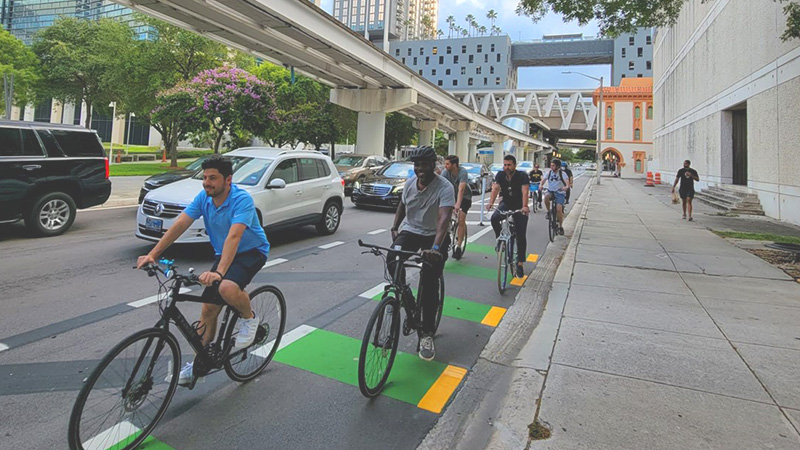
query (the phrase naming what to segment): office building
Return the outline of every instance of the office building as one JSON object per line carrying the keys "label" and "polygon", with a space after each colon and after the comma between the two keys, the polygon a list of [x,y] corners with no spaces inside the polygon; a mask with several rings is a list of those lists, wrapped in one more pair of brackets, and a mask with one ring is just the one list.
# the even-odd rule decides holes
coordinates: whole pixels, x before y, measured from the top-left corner
{"label": "office building", "polygon": [[419,39],[430,39],[435,37],[437,29],[438,15],[438,0],[334,0],[332,16],[356,32],[364,33],[366,25],[370,40],[379,40],[383,38],[384,30],[388,26],[388,34],[390,39],[410,40]]}
{"label": "office building", "polygon": [[638,28],[636,33],[624,34],[614,39],[614,53],[612,69],[612,82],[615,87],[621,85],[621,80],[627,78],[643,78],[652,77],[653,49],[652,28]]}

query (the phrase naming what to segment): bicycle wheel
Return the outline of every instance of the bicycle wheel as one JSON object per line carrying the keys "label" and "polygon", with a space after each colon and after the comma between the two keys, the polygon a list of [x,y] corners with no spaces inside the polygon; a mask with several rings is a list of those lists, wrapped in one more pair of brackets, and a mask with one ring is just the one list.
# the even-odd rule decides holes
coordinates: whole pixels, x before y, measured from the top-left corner
{"label": "bicycle wheel", "polygon": [[457,247],[457,226],[458,222],[451,219],[450,232],[449,230],[450,236],[450,243],[449,247],[450,255],[455,258],[456,254],[455,251]]}
{"label": "bicycle wheel", "polygon": [[508,270],[506,241],[500,241],[498,255],[498,276],[497,280],[499,292],[502,294],[505,292],[507,285],[507,278]]}
{"label": "bicycle wheel", "polygon": [[554,240],[557,230],[557,214],[556,207],[552,207],[550,212],[550,216],[548,225],[549,235],[550,242],[554,242]]}
{"label": "bicycle wheel", "polygon": [[251,308],[259,319],[259,324],[254,344],[243,352],[235,355],[225,361],[224,367],[227,375],[233,380],[239,382],[249,381],[259,375],[269,363],[278,349],[284,330],[286,319],[286,308],[284,296],[277,287],[266,285],[258,288],[249,293],[251,301]]}
{"label": "bicycle wheel", "polygon": [[537,198],[535,192],[534,190],[533,196],[531,212],[535,214],[537,211]]}
{"label": "bicycle wheel", "polygon": [[174,335],[160,328],[149,328],[133,334],[119,343],[105,356],[87,379],[80,391],[72,410],[68,427],[68,445],[71,450],[104,450],[112,447],[121,450],[132,450],[147,438],[162,417],[176,390],[180,365],[180,354],[179,345]]}
{"label": "bicycle wheel", "polygon": [[399,340],[400,322],[400,303],[395,297],[385,296],[372,313],[363,337],[358,366],[358,384],[362,395],[369,398],[377,396],[384,386],[391,370],[396,354]]}
{"label": "bicycle wheel", "polygon": [[439,325],[442,318],[445,292],[445,288],[444,279],[442,275],[439,279],[439,302],[437,306],[434,333],[434,337],[438,329]]}
{"label": "bicycle wheel", "polygon": [[460,246],[460,254],[459,259],[461,259],[465,253],[466,251],[467,246],[468,230],[466,223],[465,222],[464,229],[464,238]]}

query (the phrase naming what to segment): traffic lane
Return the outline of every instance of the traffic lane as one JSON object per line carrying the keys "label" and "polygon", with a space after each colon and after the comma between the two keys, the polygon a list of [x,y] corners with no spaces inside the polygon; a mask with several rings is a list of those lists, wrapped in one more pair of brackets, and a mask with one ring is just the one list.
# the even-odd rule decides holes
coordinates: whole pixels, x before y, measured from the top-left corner
{"label": "traffic lane", "polygon": [[[98,215],[97,221],[102,223],[103,233],[91,233],[67,239],[49,248],[43,253],[41,240],[30,240],[13,243],[0,243],[0,252],[11,257],[13,264],[5,263],[0,279],[6,290],[6,298],[15,300],[0,302],[0,313],[4,325],[0,334],[0,343],[5,338],[98,310],[139,300],[157,294],[150,283],[143,283],[142,275],[130,270],[139,256],[148,252],[154,244],[134,237],[131,230],[135,221],[135,211],[129,208],[110,211],[93,211],[85,215]],[[344,214],[339,231],[331,236],[319,236],[311,226],[282,232],[269,233],[272,246],[270,257],[272,261],[297,251],[317,251],[317,247],[337,241],[352,240],[383,225],[383,221],[372,222],[368,213]],[[208,244],[174,245],[163,256],[172,259],[184,270],[194,266],[198,271],[207,269],[213,262],[213,252]],[[117,229],[129,229],[120,234]]]}

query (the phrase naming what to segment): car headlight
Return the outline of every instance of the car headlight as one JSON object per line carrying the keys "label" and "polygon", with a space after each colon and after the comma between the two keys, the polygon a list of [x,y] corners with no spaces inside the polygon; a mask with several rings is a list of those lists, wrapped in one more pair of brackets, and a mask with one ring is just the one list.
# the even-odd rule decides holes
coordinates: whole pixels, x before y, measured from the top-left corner
{"label": "car headlight", "polygon": [[402,185],[397,186],[393,187],[391,193],[394,194],[400,194],[403,192],[404,188],[404,186]]}
{"label": "car headlight", "polygon": [[353,184],[353,188],[356,189],[360,189],[361,185],[362,184],[358,181],[355,181]]}

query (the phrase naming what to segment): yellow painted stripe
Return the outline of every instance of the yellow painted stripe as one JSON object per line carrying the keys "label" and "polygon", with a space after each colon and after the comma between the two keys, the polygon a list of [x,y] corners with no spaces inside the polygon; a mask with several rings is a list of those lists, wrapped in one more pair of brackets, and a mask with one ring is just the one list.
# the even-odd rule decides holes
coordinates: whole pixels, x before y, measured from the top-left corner
{"label": "yellow painted stripe", "polygon": [[436,413],[440,413],[468,371],[463,368],[451,365],[448,365],[444,371],[426,393],[417,406],[421,409],[427,410]]}
{"label": "yellow painted stripe", "polygon": [[539,255],[537,254],[529,254],[527,258],[527,262],[531,262],[534,263],[538,261],[539,257]]}
{"label": "yellow painted stripe", "polygon": [[481,323],[482,324],[494,327],[496,327],[506,312],[505,308],[493,306],[483,319]]}
{"label": "yellow painted stripe", "polygon": [[522,286],[525,282],[527,280],[528,276],[524,276],[523,278],[518,278],[516,277],[512,279],[511,284],[515,286]]}

